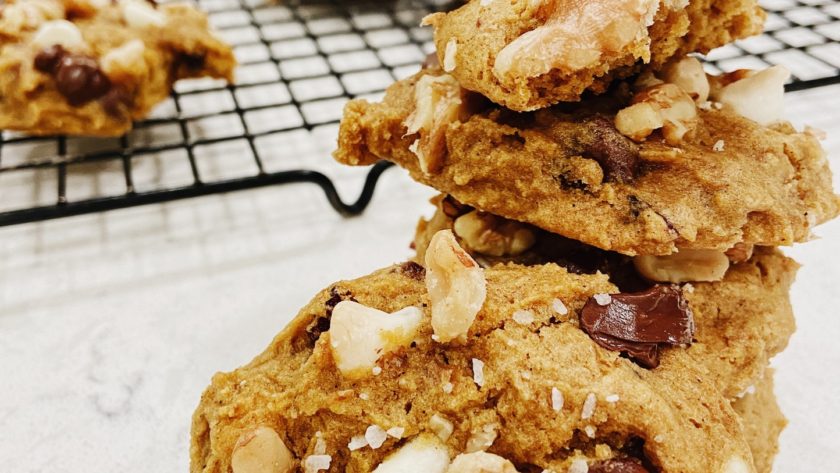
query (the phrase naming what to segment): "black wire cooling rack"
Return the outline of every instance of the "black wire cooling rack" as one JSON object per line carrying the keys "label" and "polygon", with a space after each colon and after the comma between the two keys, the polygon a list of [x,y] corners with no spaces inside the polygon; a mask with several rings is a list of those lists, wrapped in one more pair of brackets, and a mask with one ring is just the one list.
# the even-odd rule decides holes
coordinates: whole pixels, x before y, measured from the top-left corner
{"label": "black wire cooling rack", "polygon": [[[370,170],[358,199],[349,205],[341,200],[332,176],[340,168],[326,157],[334,144],[335,128],[346,100],[361,96],[377,99],[390,83],[413,73],[432,49],[430,30],[418,27],[420,19],[428,13],[450,7],[453,2],[437,0],[409,0],[366,2],[309,0],[274,2],[267,0],[199,0],[222,37],[234,45],[240,65],[235,86],[208,79],[180,82],[171,98],[130,133],[118,139],[38,138],[3,131],[0,141],[0,226],[23,223],[277,184],[307,182],[321,186],[332,208],[344,215],[360,214],[370,201],[378,178],[387,167],[383,162]],[[715,50],[707,57],[710,69],[729,70],[783,64],[794,73],[789,91],[840,82],[840,2],[833,0],[766,0],[761,3],[769,11],[766,34]]]}

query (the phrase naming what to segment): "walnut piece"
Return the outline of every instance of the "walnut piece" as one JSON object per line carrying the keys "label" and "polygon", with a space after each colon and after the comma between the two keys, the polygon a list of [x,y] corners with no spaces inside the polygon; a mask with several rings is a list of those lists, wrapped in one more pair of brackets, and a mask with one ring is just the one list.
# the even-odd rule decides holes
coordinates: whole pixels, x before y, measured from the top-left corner
{"label": "walnut piece", "polygon": [[708,78],[699,60],[694,57],[687,56],[666,66],[661,73],[660,76],[665,82],[673,84],[679,87],[685,92],[697,103],[703,103],[707,101],[710,93],[710,86]]}
{"label": "walnut piece", "polygon": [[110,79],[115,80],[127,79],[133,76],[141,76],[146,73],[147,69],[146,63],[143,59],[146,47],[142,40],[134,39],[110,51],[101,58],[100,65],[102,69]]}
{"label": "walnut piece", "polygon": [[634,257],[633,262],[638,272],[647,279],[658,282],[682,283],[687,282],[709,282],[722,280],[729,267],[729,259],[725,253],[713,250],[694,250],[684,249],[675,254],[663,256],[653,256],[647,255]]}
{"label": "walnut piece", "polygon": [[790,77],[790,73],[784,66],[778,65],[759,71],[737,71],[712,79],[711,99],[731,108],[734,112],[763,125],[767,125],[782,119],[784,102],[784,85]]}
{"label": "walnut piece", "polygon": [[411,440],[389,456],[375,469],[372,473],[402,473],[412,471],[419,471],[431,473],[446,473],[450,460],[447,448],[435,435],[423,434]]}
{"label": "walnut piece", "polygon": [[668,83],[664,83],[643,89],[634,96],[631,106],[619,111],[615,119],[616,128],[624,135],[636,141],[641,141],[648,137],[653,130],[661,128],[663,137],[668,144],[674,146],[679,145],[686,134],[693,130],[698,120],[696,105],[689,95],[676,85]]}
{"label": "walnut piece", "polygon": [[338,369],[346,378],[359,379],[372,375],[376,363],[380,357],[401,347],[407,346],[413,341],[423,316],[422,310],[415,307],[408,307],[391,314],[351,301],[342,301],[337,304],[333,310],[330,326],[330,346]]}
{"label": "walnut piece", "polygon": [[734,263],[740,263],[749,260],[752,256],[754,249],[754,245],[741,242],[736,244],[725,252],[730,261]]}
{"label": "walnut piece", "polygon": [[482,451],[470,453],[464,453],[457,456],[450,465],[446,473],[517,473],[518,471],[511,462],[500,456]]}
{"label": "walnut piece", "polygon": [[293,470],[295,461],[294,456],[284,443],[276,431],[268,427],[262,426],[240,435],[234,447],[231,458],[231,466],[233,473],[287,473]]}
{"label": "walnut piece", "polygon": [[428,175],[439,172],[445,158],[446,146],[446,130],[449,124],[458,120],[461,113],[463,104],[461,87],[453,77],[447,74],[439,76],[424,75],[416,82],[414,94],[415,107],[404,123],[407,129],[407,135],[419,135],[410,148],[418,158],[421,170]]}
{"label": "walnut piece", "polygon": [[453,229],[456,235],[461,238],[468,248],[484,255],[501,257],[506,256],[517,256],[531,248],[536,242],[536,234],[524,224],[474,210],[457,218],[454,222]]}
{"label": "walnut piece", "polygon": [[436,233],[432,238],[425,256],[426,275],[425,280],[431,304],[432,317],[431,322],[435,337],[440,342],[445,343],[455,340],[463,342],[477,314],[483,305],[486,295],[486,282],[483,270],[470,255],[461,248],[451,230],[443,230]]}

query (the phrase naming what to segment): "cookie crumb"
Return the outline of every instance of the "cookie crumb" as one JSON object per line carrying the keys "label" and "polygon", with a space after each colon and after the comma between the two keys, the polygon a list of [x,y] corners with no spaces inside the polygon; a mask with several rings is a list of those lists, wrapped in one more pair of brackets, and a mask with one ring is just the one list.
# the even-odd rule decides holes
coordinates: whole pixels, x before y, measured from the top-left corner
{"label": "cookie crumb", "polygon": [[806,125],[803,132],[807,135],[811,136],[815,138],[820,141],[827,139],[827,134],[824,130],[810,126],[811,125]]}
{"label": "cookie crumb", "polygon": [[328,470],[332,459],[330,455],[325,455],[320,454],[316,455],[311,455],[307,457],[304,462],[304,468],[306,473],[315,473],[324,470]]}
{"label": "cookie crumb", "polygon": [[534,314],[530,311],[526,310],[516,310],[512,316],[513,320],[522,325],[528,325],[534,322],[535,318]]}
{"label": "cookie crumb", "polygon": [[593,296],[594,300],[599,304],[597,305],[605,306],[609,305],[612,301],[612,297],[608,294],[596,294]]}
{"label": "cookie crumb", "polygon": [[724,151],[725,145],[725,144],[724,140],[718,140],[713,146],[713,151],[717,152],[721,152]]}
{"label": "cookie crumb", "polygon": [[555,298],[552,303],[552,307],[554,311],[561,315],[567,315],[569,311],[568,310],[568,309],[563,302],[559,298]]}
{"label": "cookie crumb", "polygon": [[484,362],[478,359],[473,358],[472,361],[473,377],[474,381],[479,387],[483,386],[485,380],[484,375]]}
{"label": "cookie crumb", "polygon": [[617,394],[613,394],[606,396],[605,399],[608,403],[617,403],[620,399],[619,395]]}
{"label": "cookie crumb", "polygon": [[582,408],[581,417],[584,421],[592,417],[594,413],[596,407],[597,399],[594,393],[589,393],[586,398]]}
{"label": "cookie crumb", "polygon": [[588,473],[589,469],[588,465],[585,460],[579,459],[573,461],[570,466],[568,472],[571,473]]}
{"label": "cookie crumb", "polygon": [[405,429],[402,427],[391,427],[385,432],[390,436],[394,438],[399,439],[403,437]]}
{"label": "cookie crumb", "polygon": [[562,410],[564,403],[564,398],[562,393],[557,387],[552,387],[551,394],[551,406],[554,411],[558,412]]}
{"label": "cookie crumb", "polygon": [[381,447],[387,438],[387,433],[379,426],[374,424],[368,427],[365,432],[364,436],[367,442],[372,449],[376,449]]}

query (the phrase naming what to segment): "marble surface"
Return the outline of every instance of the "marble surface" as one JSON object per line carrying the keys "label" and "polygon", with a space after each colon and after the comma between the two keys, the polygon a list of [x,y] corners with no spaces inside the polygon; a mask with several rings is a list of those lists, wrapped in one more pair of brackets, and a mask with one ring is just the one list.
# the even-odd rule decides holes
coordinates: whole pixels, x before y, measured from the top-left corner
{"label": "marble surface", "polygon": [[[338,279],[358,276],[411,255],[408,247],[418,215],[431,212],[426,200],[433,192],[409,181],[402,171],[387,172],[366,215],[346,220],[332,213],[318,189],[304,185],[264,189],[10,228],[0,230],[0,470],[11,472],[187,472],[190,415],[213,372],[232,369],[250,360],[317,290]],[[777,394],[791,422],[784,434],[776,472],[835,471],[840,463],[840,369],[840,318],[836,315],[840,297],[840,221],[819,228],[820,239],[787,251],[804,264],[792,294],[800,326],[787,351],[777,358]],[[840,172],[840,86],[789,95],[788,115],[799,125],[807,123],[827,131],[834,173]],[[341,190],[348,196],[356,191],[358,174],[343,175]]]}

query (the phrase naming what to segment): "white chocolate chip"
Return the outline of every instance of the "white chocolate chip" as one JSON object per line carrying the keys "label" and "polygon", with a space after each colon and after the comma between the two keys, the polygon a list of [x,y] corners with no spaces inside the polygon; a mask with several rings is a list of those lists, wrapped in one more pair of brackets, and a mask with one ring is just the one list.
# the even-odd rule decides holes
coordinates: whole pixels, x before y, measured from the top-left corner
{"label": "white chocolate chip", "polygon": [[291,472],[294,466],[294,456],[286,446],[276,431],[268,427],[262,426],[253,430],[243,433],[238,439],[231,455],[231,468],[234,473],[286,473]]}
{"label": "white chocolate chip", "polygon": [[728,84],[718,90],[714,91],[713,98],[717,101],[732,108],[734,112],[763,125],[767,125],[782,119],[784,102],[784,85],[790,76],[790,71],[783,66],[778,65],[750,74],[740,74],[745,77]]}
{"label": "white chocolate chip", "polygon": [[129,27],[136,28],[160,27],[165,24],[166,20],[165,16],[148,3],[143,0],[120,0],[119,3],[123,18]]}
{"label": "white chocolate chip", "polygon": [[456,56],[458,45],[456,38],[451,38],[446,45],[444,56],[444,60],[442,65],[445,72],[451,72],[455,70],[456,66]]}
{"label": "white chocolate chip", "polygon": [[431,416],[429,420],[429,427],[434,434],[442,441],[446,442],[454,431],[454,426],[451,421],[436,413]]}
{"label": "white chocolate chip", "polygon": [[447,449],[438,438],[430,435],[421,435],[407,443],[398,450],[387,457],[372,473],[445,473],[450,462],[449,454]]}
{"label": "white chocolate chip", "polygon": [[707,282],[720,281],[725,276],[730,264],[729,259],[724,252],[712,250],[694,250],[684,249],[679,252],[671,255],[659,256],[646,255],[633,257],[633,262],[638,272],[643,276],[653,281],[677,283],[696,281]]}
{"label": "white chocolate chip", "polygon": [[426,275],[425,280],[431,304],[432,317],[431,322],[434,333],[440,342],[445,343],[455,340],[464,342],[468,332],[486,297],[486,283],[483,269],[458,244],[452,232],[447,229],[436,233],[432,238],[425,256]]}
{"label": "white chocolate chip", "polygon": [[389,315],[383,312],[352,301],[341,301],[333,309],[330,331],[330,345],[336,365],[341,373],[348,378],[363,378],[373,373],[376,362],[383,355],[410,344],[414,338],[423,317],[422,311],[415,307],[408,307]]}
{"label": "white chocolate chip", "polygon": [[462,453],[456,457],[448,468],[447,473],[517,473],[517,470],[511,462],[500,456],[482,451]]}
{"label": "white chocolate chip", "polygon": [[54,20],[43,23],[36,32],[31,40],[32,44],[41,48],[47,48],[55,45],[59,45],[69,50],[80,50],[85,48],[85,43],[82,35],[79,29],[72,23],[66,20]]}

